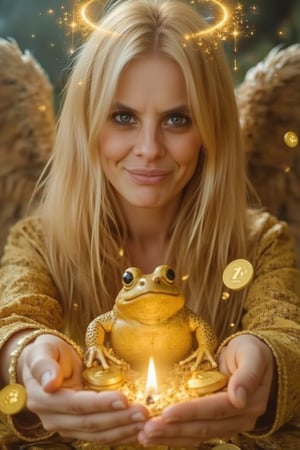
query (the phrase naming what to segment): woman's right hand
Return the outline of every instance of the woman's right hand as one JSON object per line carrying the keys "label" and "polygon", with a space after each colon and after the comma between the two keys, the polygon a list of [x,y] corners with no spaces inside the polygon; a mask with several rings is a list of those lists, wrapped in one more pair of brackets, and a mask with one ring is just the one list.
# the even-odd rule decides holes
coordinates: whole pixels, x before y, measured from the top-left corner
{"label": "woman's right hand", "polygon": [[23,383],[27,392],[27,408],[39,417],[45,430],[58,433],[64,437],[90,441],[96,441],[103,445],[116,445],[136,443],[138,433],[143,427],[148,417],[148,410],[141,405],[128,405],[127,399],[121,392],[113,391],[97,392],[85,390],[82,383],[81,375],[83,367],[80,358],[72,346],[57,336],[45,334],[38,337],[23,350],[18,361],[18,376],[19,382]]}

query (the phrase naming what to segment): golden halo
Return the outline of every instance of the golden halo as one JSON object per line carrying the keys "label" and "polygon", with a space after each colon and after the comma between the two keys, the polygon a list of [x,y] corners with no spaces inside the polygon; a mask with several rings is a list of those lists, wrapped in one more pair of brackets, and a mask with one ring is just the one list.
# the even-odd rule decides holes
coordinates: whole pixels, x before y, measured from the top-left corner
{"label": "golden halo", "polygon": [[[186,39],[190,39],[192,38],[199,37],[214,33],[215,31],[219,31],[222,30],[229,20],[230,16],[228,8],[220,1],[218,0],[207,0],[206,3],[211,3],[209,4],[216,5],[220,10],[221,14],[221,18],[212,25],[209,26],[203,30],[185,36]],[[202,0],[197,0],[199,4]]]}
{"label": "golden halo", "polygon": [[[219,0],[197,0],[198,3],[202,3],[200,2],[211,4],[218,7],[220,11],[221,15],[220,19],[216,21],[213,25],[208,26],[205,30],[202,30],[198,32],[189,34],[185,36],[186,39],[190,39],[214,33],[216,31],[220,31],[225,25],[229,20],[230,16],[228,8]],[[81,7],[81,16],[85,24],[94,29],[98,29],[100,28],[97,24],[93,19],[89,17],[88,8],[96,2],[100,3],[99,0],[89,0]],[[195,3],[194,1],[190,3]]]}
{"label": "golden halo", "polygon": [[99,28],[95,22],[91,19],[89,18],[88,13],[88,8],[96,1],[100,1],[98,0],[89,0],[82,6],[81,11],[81,16],[84,22],[90,27],[95,29]]}

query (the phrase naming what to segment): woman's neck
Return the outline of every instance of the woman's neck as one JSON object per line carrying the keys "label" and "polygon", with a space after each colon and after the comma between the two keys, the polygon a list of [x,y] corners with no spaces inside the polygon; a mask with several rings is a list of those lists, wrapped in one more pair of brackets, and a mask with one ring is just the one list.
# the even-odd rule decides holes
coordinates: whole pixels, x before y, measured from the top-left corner
{"label": "woman's neck", "polygon": [[138,267],[145,273],[151,273],[157,265],[163,264],[167,263],[166,258],[168,247],[171,227],[174,222],[178,205],[167,208],[142,208],[126,207],[123,212],[129,231],[128,240],[126,247],[131,265]]}

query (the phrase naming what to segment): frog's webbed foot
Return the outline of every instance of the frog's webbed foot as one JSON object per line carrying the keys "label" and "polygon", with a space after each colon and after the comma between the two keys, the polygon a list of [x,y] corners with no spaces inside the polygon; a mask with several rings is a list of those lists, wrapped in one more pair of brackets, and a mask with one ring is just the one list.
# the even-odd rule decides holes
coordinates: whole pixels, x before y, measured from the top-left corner
{"label": "frog's webbed foot", "polygon": [[121,365],[123,363],[118,359],[104,346],[91,346],[86,350],[85,357],[85,366],[88,368],[92,367],[93,363],[95,360],[99,362],[105,370],[109,367],[107,360],[109,360],[115,364],[117,365]]}
{"label": "frog's webbed foot", "polygon": [[195,370],[199,367],[201,363],[205,361],[209,361],[211,365],[211,368],[216,368],[217,364],[213,356],[211,351],[205,346],[199,346],[194,352],[185,359],[179,362],[180,365],[184,365],[194,360],[196,360],[195,361],[191,367],[191,370]]}

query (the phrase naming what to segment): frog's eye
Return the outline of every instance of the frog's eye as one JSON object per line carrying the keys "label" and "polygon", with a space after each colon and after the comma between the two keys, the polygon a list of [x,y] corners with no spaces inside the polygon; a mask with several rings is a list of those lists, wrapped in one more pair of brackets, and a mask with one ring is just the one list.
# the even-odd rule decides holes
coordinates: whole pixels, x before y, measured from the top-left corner
{"label": "frog's eye", "polygon": [[175,276],[175,271],[171,268],[166,268],[166,270],[164,274],[164,275],[166,279],[169,283],[174,283],[176,275]]}
{"label": "frog's eye", "polygon": [[123,285],[126,287],[130,287],[133,283],[134,277],[133,273],[127,270],[127,271],[124,272],[122,277]]}

